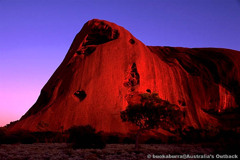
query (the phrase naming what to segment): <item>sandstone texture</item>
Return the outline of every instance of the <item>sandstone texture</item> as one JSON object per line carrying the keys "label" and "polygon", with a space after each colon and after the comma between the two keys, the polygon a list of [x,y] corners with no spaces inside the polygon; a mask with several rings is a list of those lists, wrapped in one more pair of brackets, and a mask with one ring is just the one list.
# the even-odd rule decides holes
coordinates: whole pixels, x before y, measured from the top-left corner
{"label": "sandstone texture", "polygon": [[240,52],[235,50],[216,48],[191,48],[146,46],[125,29],[115,24],[103,20],[93,19],[85,24],[82,29],[76,36],[64,60],[43,88],[37,101],[20,120],[11,126],[10,130],[24,129],[32,131],[59,131],[68,129],[74,125],[92,125],[97,131],[127,133],[135,127],[130,124],[121,122],[120,111],[124,110],[128,104],[128,99],[136,93],[146,93],[146,90],[158,93],[160,98],[167,100],[171,103],[180,106],[186,110],[185,119],[185,126],[191,126],[195,128],[223,127],[221,128],[235,127],[239,126],[238,118],[239,114],[240,96]]}

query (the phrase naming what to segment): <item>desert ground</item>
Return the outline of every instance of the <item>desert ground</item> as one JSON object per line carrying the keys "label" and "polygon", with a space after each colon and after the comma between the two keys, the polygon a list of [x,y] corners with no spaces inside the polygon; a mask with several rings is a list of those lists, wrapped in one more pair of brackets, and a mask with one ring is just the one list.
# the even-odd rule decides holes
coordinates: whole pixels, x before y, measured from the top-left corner
{"label": "desert ground", "polygon": [[[142,144],[138,152],[134,148],[134,144],[107,144],[105,149],[77,149],[75,150],[70,147],[69,144],[63,143],[35,143],[33,144],[2,144],[0,147],[0,159],[3,160],[60,160],[64,159],[69,160],[113,160],[117,159],[124,160],[134,160],[157,159],[162,159],[160,158],[153,158],[153,155],[169,155],[167,154],[176,155],[181,155],[185,154],[194,155],[209,155],[216,156],[216,154],[224,154],[221,150],[221,144]],[[232,149],[232,150],[234,154],[234,149]]]}

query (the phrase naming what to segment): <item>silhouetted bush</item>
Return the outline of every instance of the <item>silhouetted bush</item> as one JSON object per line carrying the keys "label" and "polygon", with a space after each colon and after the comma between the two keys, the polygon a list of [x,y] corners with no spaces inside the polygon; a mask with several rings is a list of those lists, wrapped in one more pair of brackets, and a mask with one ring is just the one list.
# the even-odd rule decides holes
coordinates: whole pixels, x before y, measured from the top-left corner
{"label": "silhouetted bush", "polygon": [[160,139],[154,138],[153,137],[149,138],[149,139],[145,141],[145,144],[162,144],[162,140]]}
{"label": "silhouetted bush", "polygon": [[5,140],[6,132],[6,128],[2,127],[0,127],[0,144],[3,144],[4,138]]}
{"label": "silhouetted bush", "polygon": [[45,132],[33,132],[32,135],[36,138],[36,142],[41,143],[62,143],[67,142],[68,135],[60,133],[61,132],[54,132],[49,131]]}
{"label": "silhouetted bush", "polygon": [[13,144],[20,143],[19,137],[15,136],[17,135],[12,134],[9,134],[5,135],[3,142],[5,144]]}
{"label": "silhouetted bush", "polygon": [[129,122],[137,126],[136,135],[135,147],[138,151],[139,147],[139,137],[145,132],[149,130],[154,129],[162,128],[168,131],[173,133],[177,133],[182,127],[184,120],[185,109],[184,109],[179,106],[162,99],[159,97],[158,93],[150,93],[150,91],[147,93],[143,93],[141,94],[137,93],[137,96],[141,97],[141,98],[140,102],[133,104],[129,104],[126,108],[125,110],[120,112],[120,116],[123,122]]}
{"label": "silhouetted bush", "polygon": [[192,127],[188,127],[190,128],[185,129],[181,134],[182,141],[185,143],[220,143],[224,144],[228,143],[233,144],[240,144],[240,134],[233,130],[225,130],[216,128],[212,129],[195,129]]}
{"label": "silhouetted bush", "polygon": [[1,143],[8,144],[13,144],[17,143],[30,144],[37,142],[36,141],[35,137],[30,133],[32,132],[21,130],[20,131],[10,132],[5,132],[5,135],[3,136],[2,137]]}
{"label": "silhouetted bush", "polygon": [[92,127],[89,125],[85,126],[75,126],[69,129],[69,137],[68,142],[71,143],[72,143],[72,147],[75,149],[80,148],[104,148],[106,144],[105,143],[101,134],[100,132],[96,133],[96,130]]}
{"label": "silhouetted bush", "polygon": [[59,132],[49,132],[51,131],[43,132],[32,132],[24,130],[21,130],[13,132],[6,132],[5,130],[1,129],[0,130],[0,143],[9,144],[21,143],[25,144],[40,143],[63,143],[67,142],[68,136],[69,138],[68,134],[64,134]]}
{"label": "silhouetted bush", "polygon": [[33,136],[31,132],[21,132],[23,133],[19,133],[20,143],[25,144],[29,144],[36,143],[36,137],[35,139],[34,134]]}
{"label": "silhouetted bush", "polygon": [[118,135],[111,135],[107,137],[107,139],[106,143],[109,144],[116,144],[120,143],[120,139]]}
{"label": "silhouetted bush", "polygon": [[175,144],[180,142],[178,140],[177,137],[173,136],[169,136],[168,139],[167,143],[170,144]]}
{"label": "silhouetted bush", "polygon": [[196,129],[192,127],[188,127],[188,128],[184,130],[181,134],[182,139],[184,143],[194,143],[201,142],[202,140],[201,131],[198,129]]}
{"label": "silhouetted bush", "polygon": [[125,144],[135,144],[135,139],[134,138],[126,137],[124,138],[122,143]]}
{"label": "silhouetted bush", "polygon": [[240,144],[240,134],[235,131],[231,130],[220,130],[218,134],[216,135],[218,143],[219,142],[225,144]]}
{"label": "silhouetted bush", "polygon": [[30,131],[22,130],[20,130],[15,132],[9,133],[9,136],[13,138],[16,137],[16,143],[31,144],[36,142],[36,140],[34,136],[32,135]]}
{"label": "silhouetted bush", "polygon": [[238,143],[219,143],[217,147],[214,147],[214,152],[218,154],[234,154],[232,155],[239,153],[240,144]]}

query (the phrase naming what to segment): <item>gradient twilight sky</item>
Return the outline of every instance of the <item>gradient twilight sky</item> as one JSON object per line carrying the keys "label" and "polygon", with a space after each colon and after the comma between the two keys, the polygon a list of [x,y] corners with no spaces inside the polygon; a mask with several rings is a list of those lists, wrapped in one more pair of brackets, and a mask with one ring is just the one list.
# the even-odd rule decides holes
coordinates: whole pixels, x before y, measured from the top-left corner
{"label": "gradient twilight sky", "polygon": [[40,93],[41,89],[56,69],[60,64],[67,52],[75,36],[87,21],[94,18],[103,19],[110,21],[122,26],[128,30],[137,38],[147,45],[170,46],[195,47],[216,47],[240,50],[240,0],[35,0],[0,0],[0,126],[19,119],[36,101]]}

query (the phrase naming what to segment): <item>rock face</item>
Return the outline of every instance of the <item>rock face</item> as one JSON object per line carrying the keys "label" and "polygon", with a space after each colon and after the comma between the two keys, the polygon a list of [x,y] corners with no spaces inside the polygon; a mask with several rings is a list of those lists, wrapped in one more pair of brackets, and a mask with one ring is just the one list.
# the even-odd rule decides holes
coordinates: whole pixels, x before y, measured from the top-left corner
{"label": "rock face", "polygon": [[185,125],[196,128],[217,127],[226,127],[227,125],[221,116],[226,112],[232,114],[239,113],[240,97],[240,52],[228,49],[210,48],[196,48],[166,47],[157,47],[147,46],[138,40],[122,27],[115,24],[102,20],[93,19],[85,24],[81,31],[77,34],[64,60],[43,88],[37,101],[19,121],[10,127],[10,130],[25,129],[33,131],[60,131],[62,128],[67,129],[75,125],[90,125],[96,128],[98,131],[127,133],[134,127],[129,124],[123,123],[120,118],[120,111],[124,110],[128,104],[127,98],[137,92],[145,94],[146,90],[159,93],[160,98],[186,108]]}

